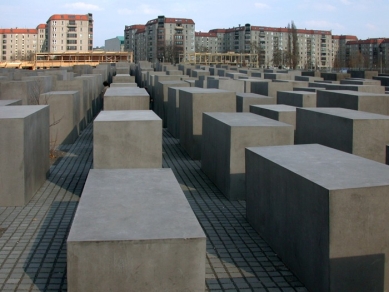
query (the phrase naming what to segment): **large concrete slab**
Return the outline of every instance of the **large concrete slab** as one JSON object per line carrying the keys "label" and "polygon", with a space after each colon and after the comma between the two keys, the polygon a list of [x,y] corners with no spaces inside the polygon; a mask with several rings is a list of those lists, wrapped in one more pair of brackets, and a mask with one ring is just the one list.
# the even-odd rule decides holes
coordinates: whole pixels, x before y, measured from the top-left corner
{"label": "large concrete slab", "polygon": [[296,144],[304,144],[317,143],[363,157],[383,163],[385,163],[386,151],[385,147],[389,142],[389,116],[358,111],[340,108],[307,108],[305,109],[297,108],[296,113]]}
{"label": "large concrete slab", "polygon": [[179,89],[179,104],[180,126],[180,143],[192,159],[200,160],[201,156],[202,124],[202,112],[235,112],[236,108],[236,96],[235,92],[217,89],[207,89],[192,87]]}
{"label": "large concrete slab", "polygon": [[251,92],[272,97],[277,98],[277,92],[280,91],[292,91],[294,86],[290,83],[286,82],[271,82],[265,81],[263,82],[258,82],[252,83],[251,88]]}
{"label": "large concrete slab", "polygon": [[104,111],[123,110],[148,110],[150,105],[150,98],[147,92],[144,88],[132,87],[111,87],[107,89],[104,95]]}
{"label": "large concrete slab", "polygon": [[106,291],[205,291],[205,281],[206,237],[175,177],[171,169],[120,169],[108,170],[90,170],[67,240],[67,266],[68,290],[89,292]]}
{"label": "large concrete slab", "polygon": [[0,100],[0,106],[9,106],[18,105],[22,105],[22,101],[20,100]]}
{"label": "large concrete slab", "polygon": [[0,81],[0,100],[9,100],[11,99],[22,100],[22,105],[37,105],[36,100],[39,99],[40,92],[39,89],[39,83],[33,80],[25,80],[21,81]]}
{"label": "large concrete slab", "polygon": [[24,106],[0,106],[0,202],[0,206],[25,206],[46,180],[49,169],[49,107],[40,105],[30,106],[26,105]]}
{"label": "large concrete slab", "polygon": [[275,105],[251,105],[250,108],[250,112],[259,115],[281,122],[286,123],[293,126],[293,129],[297,128],[296,127],[296,107],[287,105],[279,104]]}
{"label": "large concrete slab", "polygon": [[49,105],[50,111],[50,147],[54,148],[62,144],[73,144],[78,137],[79,133],[78,123],[80,119],[79,117],[80,101],[80,95],[78,91],[52,91],[40,95],[40,104],[45,105]]}
{"label": "large concrete slab", "polygon": [[144,168],[158,168],[162,167],[162,120],[153,112],[149,110],[129,110],[125,111],[101,111],[94,121],[93,128],[94,143],[93,148],[93,160],[95,169]]}
{"label": "large concrete slab", "polygon": [[283,104],[292,106],[297,107],[316,107],[316,92],[300,91],[278,91],[277,96],[277,104]]}
{"label": "large concrete slab", "polygon": [[130,76],[130,74],[115,74],[117,75],[113,76],[113,83],[134,83],[135,81],[135,76]]}
{"label": "large concrete slab", "polygon": [[167,116],[167,127],[168,131],[172,134],[173,137],[178,138],[179,138],[180,132],[180,125],[179,104],[179,90],[183,87],[189,87],[189,83],[185,83],[180,85],[180,87],[169,87],[168,90]]}
{"label": "large concrete slab", "polygon": [[353,91],[366,92],[380,94],[384,94],[386,89],[382,86],[370,85],[359,85],[353,84],[355,85],[349,84],[326,84],[324,89],[331,90],[349,90]]}
{"label": "large concrete slab", "polygon": [[258,94],[252,93],[237,93],[236,96],[236,111],[239,112],[250,112],[250,105],[275,104],[276,102],[275,98]]}
{"label": "large concrete slab", "polygon": [[111,82],[110,87],[114,88],[119,87],[138,87],[136,83],[112,83]]}
{"label": "large concrete slab", "polygon": [[257,115],[250,113],[225,113],[203,112],[202,138],[201,169],[229,200],[245,200],[245,147],[256,146],[285,145],[293,145],[294,141],[294,128],[290,125]]}
{"label": "large concrete slab", "polygon": [[163,120],[163,127],[165,128],[167,127],[168,117],[168,88],[171,87],[190,87],[190,84],[184,81],[180,80],[171,80],[169,81],[160,81],[156,82],[154,90],[155,93],[154,98],[154,110],[159,117]]}
{"label": "large concrete slab", "polygon": [[309,291],[384,291],[389,289],[389,269],[387,268],[389,251],[389,214],[387,210],[389,206],[389,168],[383,164],[320,145],[307,145],[281,146],[246,148],[247,219],[274,251],[302,282]]}
{"label": "large concrete slab", "polygon": [[341,90],[332,91],[332,90],[325,90],[317,91],[317,107],[338,107],[368,112],[386,115],[389,115],[389,99],[388,95],[382,94],[378,94],[362,92],[355,91]]}
{"label": "large concrete slab", "polygon": [[351,79],[346,79],[340,80],[340,84],[360,85],[368,85],[381,86],[381,82],[378,80],[367,79],[357,78],[349,78]]}
{"label": "large concrete slab", "polygon": [[224,78],[214,79],[208,78],[207,85],[208,88],[212,88],[230,91],[237,92],[235,93],[241,92],[245,92],[244,89],[244,83],[239,80],[236,80],[228,78]]}

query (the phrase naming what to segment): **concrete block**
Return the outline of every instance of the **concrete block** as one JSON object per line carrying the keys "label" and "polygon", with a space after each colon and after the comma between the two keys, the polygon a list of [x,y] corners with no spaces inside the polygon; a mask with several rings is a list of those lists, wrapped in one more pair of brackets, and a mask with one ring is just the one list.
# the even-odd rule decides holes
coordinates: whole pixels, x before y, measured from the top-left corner
{"label": "concrete block", "polygon": [[297,108],[296,117],[296,144],[302,144],[317,143],[366,158],[380,162],[385,164],[385,147],[389,142],[389,116],[358,111],[340,108],[315,108],[305,109]]}
{"label": "concrete block", "polygon": [[193,70],[192,69],[191,74],[190,76],[192,77],[199,78],[201,76],[210,76],[210,72],[207,70],[201,70],[195,69],[197,70]]}
{"label": "concrete block", "polygon": [[175,177],[171,169],[116,169],[112,170],[101,169],[90,171],[71,228],[67,242],[67,265],[68,291],[101,291],[205,291],[206,237]]}
{"label": "concrete block", "polygon": [[283,104],[292,106],[297,107],[316,107],[316,92],[300,91],[278,91],[277,96],[277,104]]}
{"label": "concrete block", "polygon": [[7,106],[22,105],[22,100],[0,100],[0,106]]}
{"label": "concrete block", "polygon": [[273,80],[273,82],[287,82],[291,84],[292,84],[293,89],[295,87],[307,87],[309,83],[308,81],[304,81],[288,80],[281,80],[275,79],[277,80]]}
{"label": "concrete block", "polygon": [[11,206],[25,206],[46,180],[49,169],[49,107],[40,105],[24,106],[0,106],[0,187],[0,206],[4,207]]}
{"label": "concrete block", "polygon": [[287,73],[264,73],[264,79],[276,80],[291,80],[291,75]]}
{"label": "concrete block", "polygon": [[389,76],[373,76],[372,79],[374,80],[378,80],[380,81],[382,86],[389,86]]}
{"label": "concrete block", "polygon": [[386,291],[389,287],[388,251],[389,243],[388,209],[389,205],[389,168],[383,164],[320,145],[303,145],[260,147],[247,148],[246,153],[246,210],[247,220],[306,287],[310,291]]}
{"label": "concrete block", "polygon": [[80,95],[80,99],[79,118],[78,128],[81,132],[86,126],[86,124],[92,120],[91,102],[92,98],[91,86],[90,81],[83,79],[75,79],[71,80],[58,80],[54,89],[54,91],[78,91]]}
{"label": "concrete block", "polygon": [[113,83],[134,83],[135,81],[135,76],[131,76],[128,74],[115,74],[117,75],[113,76]]}
{"label": "concrete block", "polygon": [[250,77],[246,74],[245,74],[237,72],[227,72],[226,75],[226,77],[233,79],[238,79],[244,77]]}
{"label": "concrete block", "polygon": [[225,113],[203,112],[202,139],[201,164],[201,169],[229,200],[245,200],[245,147],[256,146],[283,145],[293,145],[294,141],[294,128],[290,125],[250,113]]}
{"label": "concrete block", "polygon": [[180,133],[179,128],[180,124],[179,105],[179,90],[183,87],[189,87],[189,83],[184,83],[177,87],[169,87],[168,90],[167,114],[167,127],[168,131],[172,134],[173,137],[178,138],[179,138]]}
{"label": "concrete block", "polygon": [[94,136],[93,155],[94,168],[98,169],[131,168],[162,168],[162,120],[153,112],[149,110],[131,110],[129,111],[101,111],[94,121],[93,136]]}
{"label": "concrete block", "polygon": [[316,92],[319,90],[325,90],[324,88],[318,87],[293,87],[293,91],[301,91]]}
{"label": "concrete block", "polygon": [[78,123],[80,119],[79,117],[80,101],[80,95],[78,91],[54,91],[46,93],[40,95],[40,104],[45,105],[49,105],[50,119],[49,118],[50,126],[50,142],[52,148],[62,144],[73,144],[79,135]]}
{"label": "concrete block", "polygon": [[274,104],[276,103],[276,102],[275,98],[267,96],[257,94],[253,93],[237,93],[236,96],[236,112],[250,112],[250,105]]}
{"label": "concrete block", "polygon": [[351,70],[348,72],[351,76],[351,78],[361,78],[372,79],[374,75],[375,76],[378,76],[378,71],[362,71],[364,70],[353,71],[355,70],[351,71]]}
{"label": "concrete block", "polygon": [[190,79],[189,79],[183,79],[183,81],[189,84],[189,87],[197,87],[195,86],[196,80]]}
{"label": "concrete block", "polygon": [[163,127],[165,128],[167,127],[168,115],[168,88],[171,87],[189,87],[190,83],[180,80],[174,80],[170,81],[158,81],[155,86],[154,110],[154,111],[163,121]]}
{"label": "concrete block", "polygon": [[207,84],[208,88],[212,88],[230,91],[237,92],[235,93],[241,92],[241,93],[245,92],[244,89],[244,84],[243,82],[239,80],[235,80],[228,78],[210,79],[209,77]]}
{"label": "concrete block", "polygon": [[129,110],[148,110],[150,105],[150,98],[147,92],[144,88],[132,87],[111,87],[107,89],[104,95],[104,111]]}
{"label": "concrete block", "polygon": [[351,79],[346,79],[340,80],[340,84],[353,85],[366,85],[381,86],[381,84],[379,80],[366,79],[356,78],[349,78]]}
{"label": "concrete block", "polygon": [[202,124],[202,112],[235,112],[236,108],[236,94],[233,92],[217,89],[207,89],[192,87],[179,89],[180,140],[180,143],[193,160],[200,160],[201,156]]}
{"label": "concrete block", "polygon": [[22,105],[36,105],[36,100],[39,96],[40,92],[36,82],[32,80],[25,80],[21,81],[4,81],[0,82],[0,100],[12,100],[10,99],[22,100]]}
{"label": "concrete block", "polygon": [[183,72],[180,70],[176,70],[177,69],[173,70],[168,70],[166,71],[166,75],[183,75]]}
{"label": "concrete block", "polygon": [[343,79],[349,78],[352,76],[348,73],[329,73],[323,72],[322,71],[321,76],[324,80],[335,81],[339,81]]}
{"label": "concrete block", "polygon": [[127,67],[118,68],[117,66],[116,71],[116,73],[120,75],[123,74],[130,74],[130,72],[129,67],[125,68]]}
{"label": "concrete block", "polygon": [[383,94],[378,94],[362,92],[355,91],[341,90],[335,91],[325,90],[321,90],[317,92],[317,107],[338,107],[368,112],[386,115],[389,115],[389,100],[387,95]]}
{"label": "concrete block", "polygon": [[364,92],[374,93],[379,94],[384,94],[386,89],[382,86],[368,85],[361,85],[341,84],[326,84],[324,89],[331,90],[346,90]]}
{"label": "concrete block", "polygon": [[290,83],[286,82],[271,82],[265,81],[263,82],[258,82],[252,83],[251,87],[251,91],[252,93],[256,93],[258,94],[272,97],[277,98],[277,92],[280,91],[292,91],[294,86]]}
{"label": "concrete block", "polygon": [[309,81],[307,82],[321,81],[324,79],[320,77],[310,76],[296,76],[294,77],[296,81]]}
{"label": "concrete block", "polygon": [[259,115],[284,123],[291,125],[292,125],[294,130],[296,129],[296,107],[282,104],[279,104],[275,105],[251,105],[250,108],[250,112]]}
{"label": "concrete block", "polygon": [[138,87],[136,83],[111,83],[110,86],[111,88],[122,87]]}

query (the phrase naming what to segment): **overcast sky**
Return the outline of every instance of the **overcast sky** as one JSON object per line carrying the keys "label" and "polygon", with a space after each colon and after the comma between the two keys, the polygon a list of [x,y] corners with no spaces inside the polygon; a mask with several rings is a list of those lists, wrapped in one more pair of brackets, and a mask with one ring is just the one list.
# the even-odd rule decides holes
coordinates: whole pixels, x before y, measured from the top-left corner
{"label": "overcast sky", "polygon": [[193,1],[183,0],[179,1],[173,0],[126,1],[122,0],[84,0],[76,1],[38,0],[29,1],[25,0],[0,0],[0,28],[34,28],[41,23],[45,23],[52,14],[83,14],[92,13],[94,21],[94,46],[103,46],[105,40],[118,36],[122,36],[125,25],[144,24],[149,20],[154,19],[159,15],[176,18],[190,18],[194,20],[196,31],[208,32],[210,29],[235,27],[249,23],[254,26],[285,27],[293,20],[297,28],[324,30],[332,30],[333,35],[354,35],[361,39],[381,37],[389,37],[389,0],[256,0],[235,0],[197,0]]}

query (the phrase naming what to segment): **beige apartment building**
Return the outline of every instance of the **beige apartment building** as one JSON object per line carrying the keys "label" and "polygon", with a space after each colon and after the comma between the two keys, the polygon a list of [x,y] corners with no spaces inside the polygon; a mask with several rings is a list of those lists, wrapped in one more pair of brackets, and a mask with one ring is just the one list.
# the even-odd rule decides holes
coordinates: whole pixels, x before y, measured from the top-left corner
{"label": "beige apartment building", "polygon": [[[286,28],[279,28],[259,26],[253,26],[247,24],[244,26],[240,26],[227,29],[214,29],[209,31],[217,42],[216,46],[219,53],[235,52],[236,53],[253,53],[258,54],[260,67],[273,67],[280,63],[286,67],[286,53],[288,46],[288,36],[291,32]],[[304,68],[308,69],[319,68],[329,68],[332,64],[332,51],[333,53],[331,31],[315,30],[297,29],[298,45],[298,49],[300,57],[298,68]],[[204,44],[201,40],[196,38],[196,43]],[[276,53],[279,60],[275,65]],[[211,44],[211,40],[207,43]]]}
{"label": "beige apartment building", "polygon": [[195,53],[195,24],[192,19],[180,18],[170,18],[163,16],[159,16],[155,19],[149,20],[143,28],[141,25],[125,26],[125,42],[127,50],[133,50],[135,61],[151,61],[160,60],[161,62],[165,61],[174,63],[178,63],[182,57],[187,53]]}
{"label": "beige apartment building", "polygon": [[18,28],[0,29],[0,37],[2,48],[0,51],[0,62],[7,62],[19,60],[30,60],[35,53],[56,52],[61,52],[92,51],[93,47],[93,21],[92,14],[82,15],[57,14],[51,16],[48,20],[46,24],[40,24],[34,29],[22,29]]}
{"label": "beige apartment building", "polygon": [[51,53],[56,52],[78,51],[80,52],[91,51],[93,48],[93,21],[92,14],[83,15],[61,14],[55,14],[50,17],[47,22],[47,51]]}
{"label": "beige apartment building", "polygon": [[0,29],[0,36],[2,47],[0,54],[0,61],[4,62],[6,61],[25,60],[30,60],[32,55],[39,51],[38,36],[38,29],[26,29],[12,28],[10,29]]}

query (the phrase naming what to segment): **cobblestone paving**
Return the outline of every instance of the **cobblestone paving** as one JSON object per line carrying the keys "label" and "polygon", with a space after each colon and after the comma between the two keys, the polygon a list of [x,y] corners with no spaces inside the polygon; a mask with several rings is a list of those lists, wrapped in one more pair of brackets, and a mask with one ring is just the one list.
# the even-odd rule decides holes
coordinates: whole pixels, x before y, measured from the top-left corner
{"label": "cobblestone paving", "polygon": [[[50,168],[50,175],[45,183],[25,207],[0,207],[0,291],[67,291],[66,270],[66,240],[79,199],[90,168],[92,167],[92,124],[90,124],[73,145],[63,145],[60,150],[67,152],[66,156]],[[201,171],[199,161],[192,161],[179,144],[178,140],[171,137],[168,132],[164,130],[164,145],[163,166],[172,168],[183,190],[207,236],[206,291],[307,291],[304,287],[284,265],[278,257],[250,226],[245,219],[245,202],[229,202]]]}

